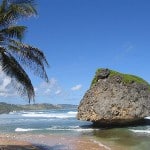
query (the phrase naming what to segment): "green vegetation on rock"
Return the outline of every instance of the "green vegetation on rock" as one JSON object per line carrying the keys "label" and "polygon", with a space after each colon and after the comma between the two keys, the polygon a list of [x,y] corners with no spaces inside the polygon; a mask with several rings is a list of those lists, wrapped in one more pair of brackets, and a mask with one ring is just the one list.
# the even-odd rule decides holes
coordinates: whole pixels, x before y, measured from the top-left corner
{"label": "green vegetation on rock", "polygon": [[93,79],[91,85],[92,86],[97,83],[98,79],[97,78],[98,74],[102,71],[102,68],[99,69],[98,68]]}
{"label": "green vegetation on rock", "polygon": [[[147,85],[150,89],[150,84],[143,79],[137,76],[128,74],[124,74],[113,70],[108,70],[110,71],[109,76],[110,77],[118,76],[121,77],[123,83],[128,84],[135,82],[137,83]],[[98,75],[104,70],[101,68],[99,69],[97,69],[96,74],[92,81],[91,86],[92,86],[97,83],[98,79]]]}

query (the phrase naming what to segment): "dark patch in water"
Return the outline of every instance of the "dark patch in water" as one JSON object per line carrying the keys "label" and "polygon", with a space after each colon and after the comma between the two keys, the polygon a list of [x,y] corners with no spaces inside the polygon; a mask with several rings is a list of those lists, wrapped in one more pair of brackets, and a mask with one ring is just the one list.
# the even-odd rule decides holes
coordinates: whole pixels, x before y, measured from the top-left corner
{"label": "dark patch in water", "polygon": [[113,128],[118,128],[131,127],[146,126],[150,125],[150,119],[143,119],[129,123],[123,124],[106,124],[93,122],[93,126],[92,124],[93,128],[110,129]]}

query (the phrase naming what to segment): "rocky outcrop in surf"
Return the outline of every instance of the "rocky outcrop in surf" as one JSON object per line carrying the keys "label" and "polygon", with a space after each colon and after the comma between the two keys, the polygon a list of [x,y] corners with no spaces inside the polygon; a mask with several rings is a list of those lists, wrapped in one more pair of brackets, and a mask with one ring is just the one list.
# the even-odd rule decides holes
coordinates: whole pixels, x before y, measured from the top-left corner
{"label": "rocky outcrop in surf", "polygon": [[99,125],[119,125],[132,123],[140,120],[147,116],[150,116],[150,85],[144,80],[138,77],[133,75],[123,74],[112,70],[106,69],[98,69],[95,76],[93,80],[90,88],[85,94],[79,105],[78,110],[77,118],[81,120],[92,121],[94,124]]}

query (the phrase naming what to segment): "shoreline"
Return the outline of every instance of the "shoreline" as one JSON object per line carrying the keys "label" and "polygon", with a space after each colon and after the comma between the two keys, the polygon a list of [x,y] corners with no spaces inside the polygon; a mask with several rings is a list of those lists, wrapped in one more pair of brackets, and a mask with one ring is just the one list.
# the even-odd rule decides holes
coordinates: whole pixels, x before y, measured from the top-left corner
{"label": "shoreline", "polygon": [[60,135],[51,135],[33,134],[9,134],[5,135],[0,135],[0,149],[2,148],[5,150],[32,150],[73,150],[95,150],[110,150],[112,149],[105,145],[104,145],[98,141],[96,141],[87,137],[79,137],[73,136],[75,137]]}

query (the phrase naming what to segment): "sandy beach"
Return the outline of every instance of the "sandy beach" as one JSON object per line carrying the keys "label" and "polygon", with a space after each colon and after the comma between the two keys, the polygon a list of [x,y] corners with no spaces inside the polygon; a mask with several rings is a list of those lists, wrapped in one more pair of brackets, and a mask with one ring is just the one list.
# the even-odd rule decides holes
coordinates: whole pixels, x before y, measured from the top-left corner
{"label": "sandy beach", "polygon": [[23,141],[14,140],[10,138],[6,137],[8,138],[1,136],[0,139],[0,150],[32,150],[30,149],[35,150],[40,150],[40,149],[32,145],[31,143]]}
{"label": "sandy beach", "polygon": [[95,150],[110,150],[110,148],[106,146],[101,143],[85,137],[84,138],[78,137],[63,136],[47,135],[41,135],[23,134],[18,135],[12,134],[14,135],[0,135],[0,150],[32,150],[73,150]]}

